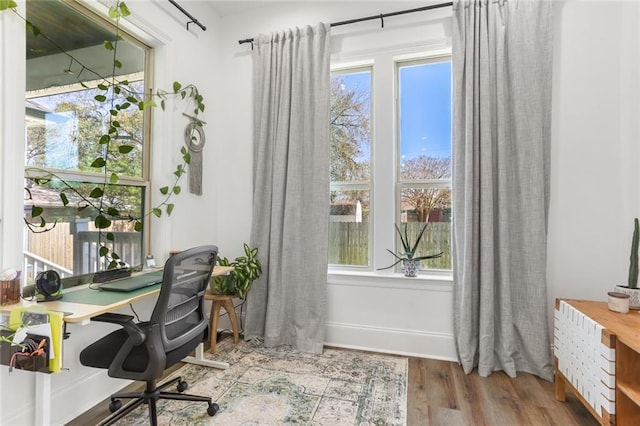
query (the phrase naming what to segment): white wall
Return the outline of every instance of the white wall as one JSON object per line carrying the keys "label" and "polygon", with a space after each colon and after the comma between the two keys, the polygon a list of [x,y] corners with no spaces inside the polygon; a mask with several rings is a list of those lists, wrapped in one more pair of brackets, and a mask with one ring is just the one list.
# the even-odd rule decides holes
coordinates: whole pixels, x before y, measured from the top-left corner
{"label": "white wall", "polygon": [[616,2],[568,1],[555,4],[552,148],[551,155],[552,169],[548,251],[548,282],[550,307],[556,297],[606,300],[606,293],[617,284],[626,285],[630,244],[634,217],[640,216],[640,169],[637,164],[640,159],[640,31],[640,5],[636,2]]}
{"label": "white wall", "polygon": [[[24,103],[24,85],[25,65],[24,60],[12,60],[13,56],[3,54],[8,51],[21,54],[20,58],[24,58],[24,44],[25,36],[19,21],[13,14],[0,13],[0,73],[0,151],[0,269],[9,268],[20,269],[22,240],[21,232],[22,222],[22,213],[23,191],[21,187],[15,185],[15,181],[21,181],[25,170],[15,158],[24,158],[24,151],[20,144],[24,139],[24,126],[12,126],[11,123],[22,122],[24,118],[23,109],[13,107]],[[2,423],[2,415],[9,407],[8,396],[13,394],[12,390],[6,385],[8,381],[7,369],[0,367],[0,423]],[[23,381],[30,380],[23,377]]]}

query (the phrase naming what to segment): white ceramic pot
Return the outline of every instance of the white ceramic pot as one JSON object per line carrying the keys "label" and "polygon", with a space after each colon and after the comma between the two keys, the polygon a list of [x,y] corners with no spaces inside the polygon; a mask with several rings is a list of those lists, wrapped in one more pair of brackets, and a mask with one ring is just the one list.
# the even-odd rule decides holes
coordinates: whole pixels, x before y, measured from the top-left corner
{"label": "white ceramic pot", "polygon": [[420,266],[420,265],[419,261],[411,260],[406,259],[408,260],[403,260],[403,264],[404,276],[409,277],[417,277]]}
{"label": "white ceramic pot", "polygon": [[631,289],[627,286],[623,286],[617,285],[614,291],[623,293],[629,295],[629,309],[636,310],[640,310],[640,288]]}

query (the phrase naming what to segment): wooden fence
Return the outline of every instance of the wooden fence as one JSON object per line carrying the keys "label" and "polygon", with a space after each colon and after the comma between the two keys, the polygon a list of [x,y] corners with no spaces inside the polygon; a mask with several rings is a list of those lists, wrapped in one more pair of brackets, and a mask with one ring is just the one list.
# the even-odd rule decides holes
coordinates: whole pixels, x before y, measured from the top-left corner
{"label": "wooden fence", "polygon": [[[345,265],[367,265],[369,245],[368,222],[332,222],[329,226],[329,263]],[[423,236],[417,251],[417,255],[428,255],[443,252],[443,257],[420,262],[423,269],[451,269],[451,222],[435,222],[429,224],[427,230]],[[412,222],[407,225],[407,231],[410,241],[414,241],[424,223]],[[389,265],[396,261],[389,253]],[[399,239],[397,243],[400,248]]]}
{"label": "wooden fence", "polygon": [[[59,269],[51,265],[56,265],[61,269],[73,271],[73,274],[81,274],[98,271],[105,268],[98,253],[99,249],[97,242],[98,232],[93,230],[77,230],[75,226],[67,222],[60,222],[51,231],[35,234],[28,231],[27,236],[26,252],[30,255],[25,254],[26,258],[38,257],[48,260],[52,269]],[[142,234],[137,232],[114,232],[114,241],[109,243],[109,247],[120,255],[121,259],[133,267],[142,263],[141,245],[142,241]],[[34,266],[27,263],[27,267]]]}

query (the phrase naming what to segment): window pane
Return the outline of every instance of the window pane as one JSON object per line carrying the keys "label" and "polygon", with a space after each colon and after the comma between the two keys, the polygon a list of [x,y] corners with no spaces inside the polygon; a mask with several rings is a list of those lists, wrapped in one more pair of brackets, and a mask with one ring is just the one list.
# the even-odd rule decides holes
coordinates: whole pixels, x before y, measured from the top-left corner
{"label": "window pane", "polygon": [[330,174],[332,182],[339,182],[370,181],[370,161],[371,157],[370,140],[371,96],[371,72],[368,70],[349,73],[333,74],[331,80],[331,108],[330,112],[331,152],[330,156],[331,164]]}
{"label": "window pane", "polygon": [[[97,101],[93,98],[104,91],[96,89],[86,89],[31,98],[27,99],[26,117],[27,131],[26,166],[88,172],[93,174],[97,171],[89,166],[101,154],[106,145],[97,144],[100,137],[108,131],[111,104]],[[117,154],[118,159],[123,159],[123,154],[118,154],[118,147],[123,144],[131,145],[134,149],[127,154],[126,161],[108,161],[108,173],[117,173],[121,176],[142,177],[144,113],[135,107],[119,112],[118,119],[120,126],[119,134],[109,145],[110,153]],[[144,82],[140,81],[131,84],[131,89],[140,93],[144,92]]]}
{"label": "window pane", "polygon": [[369,265],[370,228],[369,224],[370,212],[371,148],[370,130],[371,124],[371,69],[359,69],[333,74],[331,80],[331,96],[330,129],[331,133],[330,174],[332,185],[330,204],[331,211],[329,221],[330,238],[329,243],[329,264],[363,266]]}
{"label": "window pane", "polygon": [[416,253],[416,257],[429,255],[443,252],[443,257],[421,261],[421,267],[431,269],[451,269],[451,189],[445,189],[425,188],[414,187],[401,190],[401,222],[408,224],[407,228],[409,240],[413,242],[424,225],[428,221],[428,227],[422,237]]}
{"label": "window pane", "polygon": [[329,263],[332,264],[365,266],[369,264],[369,227],[370,207],[368,190],[347,190],[343,191],[331,191],[329,233]]}
{"label": "window pane", "polygon": [[[30,266],[35,264],[37,269],[55,269],[68,275],[75,275],[106,269],[106,265],[102,263],[98,252],[99,248],[96,243],[98,233],[91,218],[94,214],[91,207],[78,208],[87,204],[71,191],[64,191],[70,203],[64,206],[60,199],[59,193],[61,186],[60,181],[53,180],[46,185],[32,186],[29,190],[30,199],[25,202],[26,217],[31,218],[30,212],[33,205],[43,208],[42,216],[51,224],[57,222],[52,230],[42,233],[26,232],[25,255]],[[144,195],[144,187],[106,185],[105,192],[110,195],[105,199],[109,206],[119,210],[120,218],[112,218],[112,226],[102,232],[113,232],[114,240],[108,244],[125,262],[132,266],[136,266],[142,263],[142,233],[135,231],[133,218],[141,218]],[[88,184],[72,183],[73,188],[85,187],[84,194],[96,185]],[[40,223],[39,217],[30,221],[36,225]]]}
{"label": "window pane", "polygon": [[399,131],[400,143],[400,180],[407,180],[448,178],[452,175],[450,169],[451,153],[451,61],[399,66],[399,117],[400,127]]}
{"label": "window pane", "polygon": [[398,69],[399,164],[400,216],[401,222],[408,224],[409,239],[415,239],[426,222],[428,227],[419,244],[416,257],[444,253],[440,258],[421,261],[421,268],[451,270],[451,187],[451,62],[447,60],[399,64]]}

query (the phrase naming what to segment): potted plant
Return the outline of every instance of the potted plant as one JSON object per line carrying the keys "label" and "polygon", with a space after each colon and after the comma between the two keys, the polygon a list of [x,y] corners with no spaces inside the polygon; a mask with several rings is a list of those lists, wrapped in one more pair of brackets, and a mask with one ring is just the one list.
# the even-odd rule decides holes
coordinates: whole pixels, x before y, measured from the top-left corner
{"label": "potted plant", "polygon": [[629,308],[631,309],[640,310],[640,289],[637,288],[638,284],[639,270],[639,253],[638,251],[640,243],[640,223],[638,218],[634,218],[634,228],[630,253],[630,261],[627,286],[617,285],[616,287],[616,291],[629,295]]}
{"label": "potted plant", "polygon": [[250,248],[245,242],[244,247],[244,256],[236,257],[234,261],[230,261],[225,257],[218,257],[217,262],[219,266],[230,266],[234,268],[228,275],[215,276],[211,283],[211,289],[212,293],[216,294],[235,295],[242,300],[251,287],[253,281],[259,277],[262,271],[260,262],[257,256],[258,252],[257,248]]}
{"label": "potted plant", "polygon": [[405,223],[403,233],[396,223],[394,226],[400,238],[403,249],[400,253],[395,253],[388,249],[386,250],[390,253],[397,259],[394,263],[387,267],[377,269],[381,270],[389,269],[401,262],[403,263],[404,275],[407,277],[416,277],[420,267],[420,261],[422,260],[438,258],[442,256],[443,252],[437,254],[421,256],[416,256],[417,249],[422,237],[427,229],[428,224],[426,222],[418,234],[414,242],[410,242],[407,230],[407,223]]}

